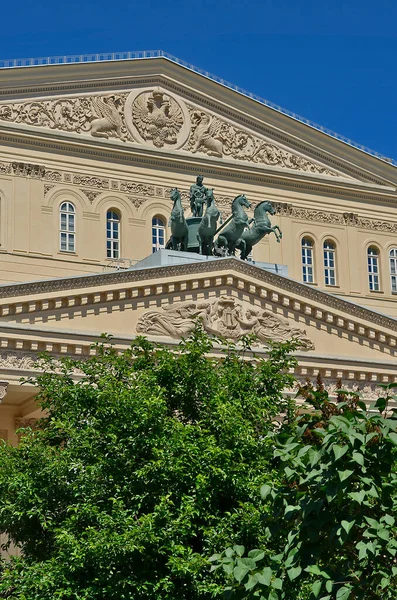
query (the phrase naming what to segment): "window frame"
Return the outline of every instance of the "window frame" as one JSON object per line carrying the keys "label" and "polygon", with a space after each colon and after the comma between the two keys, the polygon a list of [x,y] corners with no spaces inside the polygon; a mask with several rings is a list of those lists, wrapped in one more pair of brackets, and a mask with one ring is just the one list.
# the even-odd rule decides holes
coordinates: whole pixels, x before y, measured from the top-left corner
{"label": "window frame", "polygon": [[106,258],[110,260],[116,260],[121,258],[121,213],[117,210],[113,208],[109,208],[106,212]]}
{"label": "window frame", "polygon": [[300,248],[301,250],[301,259],[302,279],[303,283],[311,284],[315,284],[315,266],[314,261],[315,243],[313,239],[306,235],[301,238]]}
{"label": "window frame", "polygon": [[[166,243],[166,220],[162,216],[156,215],[152,217],[152,220],[152,253],[159,251],[157,250],[165,249]],[[163,242],[159,241],[162,232]]]}
{"label": "window frame", "polygon": [[392,294],[397,294],[397,247],[393,247],[389,249],[388,257],[389,259],[389,267],[390,285],[390,289]]}
{"label": "window frame", "polygon": [[370,292],[381,292],[380,269],[380,251],[378,247],[374,245],[367,246],[366,260],[367,258],[367,266],[368,286]]}
{"label": "window frame", "polygon": [[[324,276],[324,280],[325,286],[330,287],[337,287],[337,276],[336,253],[336,243],[331,239],[325,239],[323,243],[323,258]],[[327,248],[326,245],[330,245]]]}
{"label": "window frame", "polygon": [[76,206],[69,200],[64,200],[59,207],[59,251],[63,253],[67,253],[76,254]]}

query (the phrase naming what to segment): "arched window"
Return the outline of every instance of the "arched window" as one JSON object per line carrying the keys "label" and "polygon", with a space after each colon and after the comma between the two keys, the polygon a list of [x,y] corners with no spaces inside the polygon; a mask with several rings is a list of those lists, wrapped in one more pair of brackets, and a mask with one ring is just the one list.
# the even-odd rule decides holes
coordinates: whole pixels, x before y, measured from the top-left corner
{"label": "arched window", "polygon": [[391,281],[391,292],[393,293],[397,293],[397,248],[392,248],[389,252],[390,277]]}
{"label": "arched window", "polygon": [[113,259],[120,258],[120,216],[117,212],[113,210],[108,210],[106,217],[106,228],[107,250],[107,258],[111,258]]}
{"label": "arched window", "polygon": [[75,209],[74,205],[70,202],[63,202],[60,207],[60,250],[67,252],[75,252],[75,237],[76,233],[75,222]]}
{"label": "arched window", "polygon": [[314,283],[314,272],[313,255],[314,245],[312,240],[308,237],[304,237],[301,242],[302,260],[302,272],[303,282],[310,283]]}
{"label": "arched window", "polygon": [[379,272],[379,251],[375,246],[370,246],[367,251],[368,272],[369,290],[372,291],[380,291]]}
{"label": "arched window", "polygon": [[325,285],[332,286],[336,286],[336,248],[334,242],[327,240],[323,243],[324,263],[324,273]]}
{"label": "arched window", "polygon": [[163,221],[160,217],[153,217],[152,222],[152,251],[153,253],[161,249],[165,248],[165,225]]}

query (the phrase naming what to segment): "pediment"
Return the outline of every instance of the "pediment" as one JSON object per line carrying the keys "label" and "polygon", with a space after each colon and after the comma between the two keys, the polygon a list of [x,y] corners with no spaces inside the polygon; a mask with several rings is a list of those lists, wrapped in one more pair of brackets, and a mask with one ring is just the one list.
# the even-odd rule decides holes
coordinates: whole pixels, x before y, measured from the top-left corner
{"label": "pediment", "polygon": [[284,341],[296,338],[301,342],[300,353],[307,360],[339,363],[344,356],[345,362],[365,362],[373,371],[375,363],[386,364],[397,374],[397,321],[290,279],[232,258],[146,269],[135,269],[104,274],[0,287],[0,338],[8,328],[17,328],[16,337],[20,336],[20,328],[25,329],[35,341],[37,350],[46,348],[39,340],[70,340],[56,342],[66,349],[82,342],[88,348],[89,341],[102,333],[109,333],[126,344],[139,333],[161,342],[174,343],[193,329],[195,319],[200,318],[206,331],[236,342],[244,335],[255,334],[257,348],[265,351],[271,341]]}
{"label": "pediment", "polygon": [[84,144],[89,139],[106,147],[110,144],[121,144],[124,150],[129,148],[133,151],[139,148],[155,152],[170,153],[175,157],[182,154],[197,158],[204,157],[217,161],[248,165],[252,167],[326,178],[331,181],[337,179],[356,180],[345,172],[304,152],[276,140],[239,122],[238,117],[234,121],[232,112],[227,115],[211,110],[207,106],[191,100],[165,87],[151,84],[143,87],[99,93],[30,98],[22,101],[7,100],[0,103],[0,126],[21,128],[45,135],[59,132],[60,141],[71,137]]}

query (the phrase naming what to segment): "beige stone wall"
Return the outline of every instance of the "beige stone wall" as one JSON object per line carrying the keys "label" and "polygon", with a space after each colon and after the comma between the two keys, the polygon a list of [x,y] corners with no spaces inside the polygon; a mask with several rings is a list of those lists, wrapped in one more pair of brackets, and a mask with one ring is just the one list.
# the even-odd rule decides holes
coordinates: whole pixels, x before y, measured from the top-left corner
{"label": "beige stone wall", "polygon": [[[9,171],[0,175],[0,283],[9,283],[101,272],[115,267],[116,263],[106,258],[106,211],[114,208],[121,216],[121,244],[119,265],[124,268],[151,254],[151,225],[153,216],[160,216],[166,225],[166,238],[171,207],[168,190],[175,185],[184,193],[184,205],[188,207],[188,190],[198,170],[193,166],[188,174],[153,167],[123,167],[103,161],[78,160],[36,152],[24,153],[3,148],[0,152],[0,171]],[[388,254],[391,248],[397,247],[397,221],[393,221],[388,204],[376,199],[369,203],[350,198],[341,199],[330,193],[296,192],[280,186],[244,181],[228,181],[218,176],[207,176],[204,184],[214,188],[217,202],[225,218],[230,214],[230,202],[236,194],[244,192],[253,204],[265,198],[275,203],[279,212],[271,221],[281,227],[284,237],[279,245],[272,234],[254,248],[254,260],[287,265],[291,277],[302,281],[301,241],[304,236],[313,239],[315,282],[311,285],[330,292],[350,297],[360,303],[387,314],[397,315],[397,307],[391,290]],[[63,201],[72,202],[76,210],[76,252],[61,251],[59,245],[59,208]],[[322,245],[326,239],[336,244],[337,276],[336,286],[325,286]],[[380,255],[380,291],[369,291],[367,268],[367,250],[370,245],[378,247]],[[45,165],[45,171],[39,175],[28,173],[31,164]],[[25,167],[16,170],[10,165],[23,160]]]}

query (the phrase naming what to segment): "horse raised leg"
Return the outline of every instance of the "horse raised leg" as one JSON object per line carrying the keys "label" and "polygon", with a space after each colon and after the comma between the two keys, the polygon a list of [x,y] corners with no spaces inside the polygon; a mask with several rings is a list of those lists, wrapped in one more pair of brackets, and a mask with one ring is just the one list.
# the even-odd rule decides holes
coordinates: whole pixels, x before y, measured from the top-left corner
{"label": "horse raised leg", "polygon": [[271,231],[273,231],[276,237],[277,242],[280,242],[282,238],[282,233],[278,225],[274,225],[276,226],[272,227]]}

